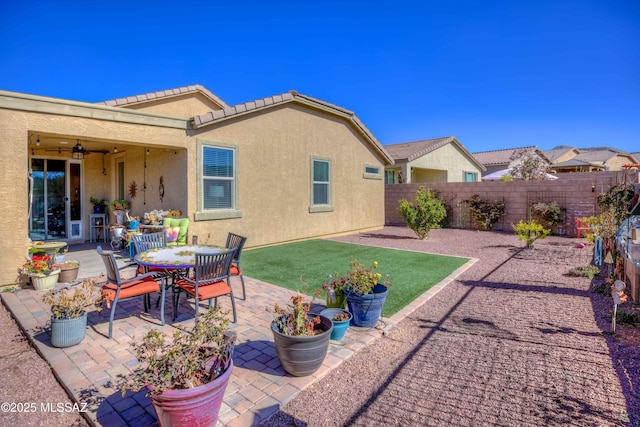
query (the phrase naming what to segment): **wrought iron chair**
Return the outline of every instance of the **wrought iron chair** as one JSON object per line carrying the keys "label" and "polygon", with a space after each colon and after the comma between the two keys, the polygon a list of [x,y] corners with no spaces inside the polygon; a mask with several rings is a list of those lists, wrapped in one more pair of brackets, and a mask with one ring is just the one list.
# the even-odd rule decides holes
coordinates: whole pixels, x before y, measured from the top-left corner
{"label": "wrought iron chair", "polygon": [[243,298],[241,299],[246,300],[246,293],[242,270],[240,266],[240,259],[243,247],[246,242],[247,238],[230,232],[229,231],[226,243],[226,247],[236,249],[236,252],[231,264],[230,271],[230,276],[239,276],[242,284]]}
{"label": "wrought iron chair", "polygon": [[160,308],[160,317],[163,326],[165,324],[164,313],[165,281],[163,276],[159,284],[156,280],[157,274],[152,272],[137,276],[131,279],[123,280],[120,276],[120,271],[117,264],[115,256],[112,252],[104,252],[101,246],[97,246],[97,251],[104,263],[106,269],[107,283],[102,288],[103,299],[106,301],[107,307],[111,306],[109,325],[109,339],[112,339],[112,333],[113,323],[117,302],[126,300],[143,295],[145,312],[148,312],[150,305],[150,294],[156,292],[161,291],[161,296],[162,304]]}
{"label": "wrought iron chair", "polygon": [[198,314],[200,301],[208,300],[210,309],[213,298],[215,301],[215,306],[217,306],[217,298],[220,296],[229,295],[231,300],[233,316],[233,323],[237,322],[235,302],[232,288],[229,285],[229,270],[236,251],[233,249],[226,252],[215,254],[207,254],[195,253],[194,277],[190,277],[180,274],[173,288],[173,320],[177,319],[180,294],[184,292],[195,299],[195,313]]}

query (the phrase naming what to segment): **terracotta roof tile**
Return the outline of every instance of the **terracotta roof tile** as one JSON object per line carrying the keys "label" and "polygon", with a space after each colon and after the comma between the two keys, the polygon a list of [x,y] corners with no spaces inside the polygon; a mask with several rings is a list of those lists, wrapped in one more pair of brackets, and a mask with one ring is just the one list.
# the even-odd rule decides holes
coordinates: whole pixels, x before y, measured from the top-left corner
{"label": "terracotta roof tile", "polygon": [[497,150],[493,150],[489,151],[472,153],[473,155],[478,161],[480,163],[486,166],[489,165],[496,165],[507,164],[507,165],[511,162],[510,158],[512,154],[516,151],[523,150],[537,150],[542,154],[537,146],[529,146],[525,147],[521,147]]}
{"label": "terracotta roof tile", "polygon": [[168,97],[185,94],[193,92],[201,92],[215,103],[219,105],[223,108],[228,106],[224,101],[201,85],[197,84],[177,88],[158,91],[126,97],[127,98],[118,98],[114,100],[108,100],[96,103],[104,105],[120,107],[141,102]]}
{"label": "terracotta roof tile", "polygon": [[378,151],[388,164],[393,164],[393,159],[381,144],[358,118],[350,111],[330,103],[298,93],[294,91],[289,92],[251,101],[231,107],[227,107],[222,110],[197,116],[192,119],[195,128],[204,126],[240,115],[249,114],[253,112],[290,102],[299,102],[314,108],[318,108],[346,118],[354,124]]}

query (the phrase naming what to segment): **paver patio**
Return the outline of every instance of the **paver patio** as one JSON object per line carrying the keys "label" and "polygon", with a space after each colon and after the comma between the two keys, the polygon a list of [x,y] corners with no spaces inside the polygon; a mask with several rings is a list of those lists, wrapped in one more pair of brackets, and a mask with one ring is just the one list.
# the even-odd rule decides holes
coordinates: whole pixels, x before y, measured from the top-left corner
{"label": "paver patio", "polygon": [[[155,425],[155,416],[150,402],[143,391],[122,396],[115,385],[120,375],[125,375],[137,366],[137,361],[130,347],[131,342],[153,328],[169,331],[177,324],[187,327],[193,325],[193,308],[184,298],[176,324],[172,322],[171,299],[168,293],[165,303],[165,327],[160,326],[159,309],[152,308],[149,313],[144,313],[141,299],[119,303],[114,324],[113,339],[108,340],[108,311],[103,311],[99,318],[96,312],[89,313],[87,336],[79,345],[64,349],[51,347],[48,333],[44,330],[50,319],[50,308],[41,301],[41,293],[26,287],[15,292],[0,294],[2,300],[22,328],[28,333],[37,349],[49,364],[61,383],[79,404],[88,404],[86,416],[93,425],[124,426]],[[235,365],[219,416],[219,425],[238,426],[252,426],[268,418],[300,392],[369,344],[435,294],[455,277],[475,262],[471,260],[395,315],[383,321],[381,329],[364,329],[351,327],[343,341],[331,343],[329,352],[321,368],[313,375],[299,378],[288,376],[282,369],[275,353],[270,326],[272,315],[266,309],[276,303],[285,303],[291,294],[288,290],[245,276],[247,300],[236,299],[238,323],[231,326],[239,336],[233,358]],[[75,259],[82,259],[81,277],[93,277],[103,270],[94,245],[81,251],[69,253]],[[242,295],[240,280],[233,277],[232,286],[236,295]],[[229,299],[222,296],[219,300],[221,306],[229,308]],[[128,256],[122,251],[119,261],[123,266],[128,262]]]}

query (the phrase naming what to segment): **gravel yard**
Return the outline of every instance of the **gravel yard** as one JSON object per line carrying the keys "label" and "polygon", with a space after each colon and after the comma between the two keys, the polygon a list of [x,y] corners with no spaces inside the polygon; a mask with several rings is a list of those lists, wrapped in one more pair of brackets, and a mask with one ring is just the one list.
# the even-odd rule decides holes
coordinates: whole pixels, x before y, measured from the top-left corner
{"label": "gravel yard", "polygon": [[[343,425],[380,426],[640,426],[640,328],[619,324],[616,335],[610,333],[611,298],[590,292],[590,279],[566,276],[569,268],[590,263],[592,247],[576,248],[577,239],[551,237],[535,243],[535,250],[526,250],[513,234],[450,229],[434,230],[426,241],[417,240],[410,230],[400,227],[388,227],[380,231],[336,238],[341,241],[403,249],[478,258],[475,264],[387,334],[358,353],[293,399],[262,426],[339,426]],[[41,403],[72,403],[45,363],[27,342],[2,305],[0,312],[0,390],[1,402],[37,403],[37,411],[28,413],[0,412],[0,425],[31,426],[87,426],[78,412],[41,411]],[[392,284],[390,292],[399,291],[402,284]]]}

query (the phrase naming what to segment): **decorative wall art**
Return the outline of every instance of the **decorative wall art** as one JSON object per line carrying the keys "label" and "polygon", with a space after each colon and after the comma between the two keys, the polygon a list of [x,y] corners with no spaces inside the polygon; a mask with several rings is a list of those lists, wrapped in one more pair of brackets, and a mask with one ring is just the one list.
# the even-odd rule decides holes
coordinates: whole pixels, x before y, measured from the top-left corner
{"label": "decorative wall art", "polygon": [[131,198],[135,198],[137,194],[137,185],[135,181],[131,181],[131,182],[129,185],[129,195]]}
{"label": "decorative wall art", "polygon": [[160,180],[159,189],[159,197],[161,202],[163,201],[164,193],[163,177],[161,176],[160,175],[159,182]]}

